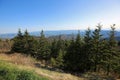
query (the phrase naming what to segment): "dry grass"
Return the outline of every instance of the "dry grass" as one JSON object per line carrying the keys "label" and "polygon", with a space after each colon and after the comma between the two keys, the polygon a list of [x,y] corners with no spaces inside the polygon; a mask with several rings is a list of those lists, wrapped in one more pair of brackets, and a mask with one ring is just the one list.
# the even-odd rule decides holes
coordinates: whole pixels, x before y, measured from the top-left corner
{"label": "dry grass", "polygon": [[52,80],[83,80],[85,79],[74,76],[70,74],[58,72],[52,71],[45,69],[39,67],[39,69],[36,65],[35,67],[35,63],[41,63],[32,58],[31,57],[22,55],[17,53],[11,54],[7,54],[1,53],[0,56],[0,60],[1,60],[5,61],[11,64],[16,66],[17,67],[22,69],[35,71],[37,74],[50,78]]}
{"label": "dry grass", "polygon": [[42,68],[38,68],[29,66],[18,66],[19,68],[24,69],[28,69],[34,71],[38,74],[49,78],[52,80],[83,80],[85,79],[81,78],[74,76],[70,74],[57,72],[43,69]]}
{"label": "dry grass", "polygon": [[28,56],[25,56],[18,53],[10,54],[5,54],[1,53],[0,56],[0,60],[4,60],[18,65],[26,65],[33,66],[34,64],[35,59],[34,61],[34,59]]}

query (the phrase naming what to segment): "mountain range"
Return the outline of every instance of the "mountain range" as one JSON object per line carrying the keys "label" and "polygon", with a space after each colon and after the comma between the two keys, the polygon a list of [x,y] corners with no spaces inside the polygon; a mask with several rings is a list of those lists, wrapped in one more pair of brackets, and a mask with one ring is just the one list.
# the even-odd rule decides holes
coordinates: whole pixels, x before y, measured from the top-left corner
{"label": "mountain range", "polygon": [[[68,35],[69,36],[73,34],[74,35],[76,35],[78,32],[78,30],[55,30],[57,31],[54,30],[52,31],[44,31],[45,36],[47,37],[61,35],[66,35],[67,36]],[[8,33],[4,34],[0,34],[0,38],[5,39],[9,39],[13,38],[18,34],[16,33]],[[101,33],[102,34],[104,38],[108,38],[109,34],[109,30],[102,30]],[[36,31],[34,32],[30,32],[30,35],[36,36],[40,36],[40,31]],[[120,31],[116,31],[116,35],[115,33],[116,38],[120,40]],[[80,30],[80,33],[83,37],[85,33],[85,30]]]}

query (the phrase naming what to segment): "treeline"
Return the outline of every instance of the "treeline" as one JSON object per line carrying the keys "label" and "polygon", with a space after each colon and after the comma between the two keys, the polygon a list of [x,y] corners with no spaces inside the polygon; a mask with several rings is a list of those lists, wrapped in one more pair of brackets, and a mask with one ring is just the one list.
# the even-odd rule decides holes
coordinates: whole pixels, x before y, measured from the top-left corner
{"label": "treeline", "polygon": [[97,72],[104,71],[108,76],[110,72],[120,73],[120,50],[118,44],[118,43],[115,39],[115,25],[112,25],[108,35],[109,35],[109,39],[105,39],[101,33],[101,27],[102,27],[99,23],[98,25],[94,31],[92,31],[88,28],[86,31],[85,35],[83,36],[80,35],[80,31],[79,30],[76,39],[73,35],[71,40],[63,40],[60,35],[58,39],[49,40],[49,39],[45,37],[43,30],[41,31],[40,35],[41,36],[36,38],[36,37],[29,35],[29,32],[28,34],[27,29],[23,34],[19,28],[19,30],[17,36],[13,39],[14,41],[11,51],[13,52],[17,52],[32,56],[33,57],[37,59],[45,62],[46,66],[48,65],[54,68],[63,69],[61,70],[72,72],[85,72],[89,71],[93,72]]}

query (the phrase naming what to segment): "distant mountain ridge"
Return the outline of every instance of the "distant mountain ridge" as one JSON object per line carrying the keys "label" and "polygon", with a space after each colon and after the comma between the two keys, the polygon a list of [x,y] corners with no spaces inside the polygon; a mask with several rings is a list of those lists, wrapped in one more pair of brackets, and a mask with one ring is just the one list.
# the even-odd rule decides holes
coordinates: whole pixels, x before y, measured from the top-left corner
{"label": "distant mountain ridge", "polygon": [[[59,30],[53,31],[55,30],[51,31],[44,31],[45,36],[47,37],[61,35],[69,35],[70,37],[71,34],[76,35],[78,32],[78,30]],[[16,33],[9,33],[5,34],[0,34],[0,38],[5,39],[9,39],[13,38],[18,34]],[[109,30],[102,30],[101,33],[105,39],[106,38],[110,35],[107,34],[109,34]],[[34,32],[30,32],[30,35],[36,36],[40,36],[40,31],[36,31]],[[117,39],[120,38],[120,31],[116,31],[116,35]],[[85,30],[80,30],[80,34],[83,36],[85,34]]]}
{"label": "distant mountain ridge", "polygon": [[[44,31],[44,33],[46,37],[59,35],[66,34],[66,35],[71,34],[77,34],[78,32],[78,30],[55,30],[57,31],[54,30],[52,31]],[[6,38],[10,39],[15,37],[17,34],[18,33],[7,33],[5,34],[0,34],[0,38],[6,39]],[[40,31],[36,31],[34,32],[30,32],[29,31],[30,35],[36,36],[40,36]],[[83,32],[82,30],[81,32]]]}

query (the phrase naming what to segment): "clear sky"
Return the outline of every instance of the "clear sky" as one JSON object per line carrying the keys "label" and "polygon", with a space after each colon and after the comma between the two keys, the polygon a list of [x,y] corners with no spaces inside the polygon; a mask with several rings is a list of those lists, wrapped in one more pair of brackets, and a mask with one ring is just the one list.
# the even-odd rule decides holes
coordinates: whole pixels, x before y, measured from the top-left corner
{"label": "clear sky", "polygon": [[63,30],[80,29],[87,29],[87,27],[94,28],[99,23],[104,24],[103,29],[108,29],[112,24],[116,24],[116,28],[117,30],[120,29],[120,0],[0,0],[0,33],[6,33],[17,32],[19,27],[20,28],[23,30],[28,29],[28,31],[41,31],[41,29],[46,30]]}

